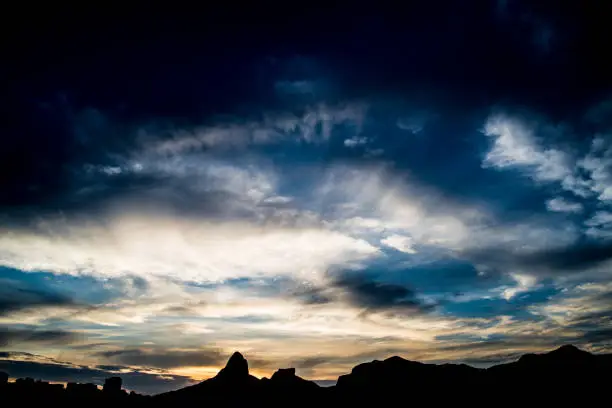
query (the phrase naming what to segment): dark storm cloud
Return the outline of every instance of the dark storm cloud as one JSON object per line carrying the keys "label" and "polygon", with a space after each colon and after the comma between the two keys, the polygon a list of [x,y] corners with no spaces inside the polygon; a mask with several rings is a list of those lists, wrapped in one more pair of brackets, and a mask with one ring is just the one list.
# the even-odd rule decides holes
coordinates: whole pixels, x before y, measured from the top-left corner
{"label": "dark storm cloud", "polygon": [[56,306],[71,306],[75,304],[74,300],[66,295],[49,290],[45,290],[29,287],[26,283],[10,279],[0,279],[0,316],[6,316],[13,312],[26,309],[32,309]]}
{"label": "dark storm cloud", "polygon": [[429,304],[418,298],[416,293],[408,286],[380,281],[370,276],[344,273],[340,276],[332,277],[329,285],[325,287],[320,287],[312,285],[298,285],[289,291],[291,297],[296,299],[305,305],[322,305],[330,303],[346,301],[350,306],[371,312],[380,311],[405,314],[424,313],[430,311],[437,306],[433,304]]}
{"label": "dark storm cloud", "polygon": [[76,332],[60,330],[49,330],[27,329],[8,327],[0,327],[0,346],[4,347],[29,343],[53,345],[64,345],[74,343],[82,339],[82,335]]}
{"label": "dark storm cloud", "polygon": [[[11,360],[10,354],[7,359],[0,360],[0,370],[6,372],[13,378],[29,377],[48,381],[69,382],[91,382],[99,385],[103,384],[105,378],[116,375],[115,370],[105,370],[100,367],[92,368],[84,366],[65,364],[59,364],[31,361]],[[160,393],[180,388],[195,382],[187,377],[167,374],[159,375],[141,372],[124,367],[126,371],[120,373],[124,388],[138,392],[148,394]]]}
{"label": "dark storm cloud", "polygon": [[521,262],[526,265],[530,265],[537,268],[540,267],[553,270],[570,271],[578,271],[597,266],[612,259],[612,243],[604,242],[605,243],[589,242],[590,243],[580,244],[572,247],[546,251],[524,257]]}
{"label": "dark storm cloud", "polygon": [[364,276],[346,275],[335,280],[333,286],[342,291],[346,294],[350,303],[355,307],[364,309],[368,311],[379,311],[400,312],[409,314],[426,312],[433,309],[434,305],[427,304],[418,298],[413,290],[405,286],[389,283],[380,282]]}
{"label": "dark storm cloud", "polygon": [[220,352],[213,350],[198,350],[182,351],[168,350],[152,351],[141,349],[126,349],[122,350],[105,351],[96,353],[97,356],[105,358],[111,361],[126,365],[159,368],[165,369],[186,366],[213,366],[223,364],[226,358]]}
{"label": "dark storm cloud", "polygon": [[303,287],[293,291],[291,296],[297,298],[301,302],[306,305],[320,305],[330,303],[334,301],[334,297],[327,293],[326,293],[325,289],[312,286]]}
{"label": "dark storm cloud", "polygon": [[520,254],[501,248],[488,248],[476,251],[470,251],[463,254],[469,259],[475,262],[490,265],[494,268],[504,269],[510,266],[522,268],[530,273],[545,275],[565,274],[569,273],[576,274],[584,273],[611,260],[612,260],[612,244],[608,242],[598,242],[588,241],[561,248],[556,248]]}
{"label": "dark storm cloud", "polygon": [[329,356],[326,356],[322,357],[311,357],[300,360],[295,361],[294,364],[298,367],[304,369],[310,369],[315,367],[329,362],[329,361],[334,358]]}

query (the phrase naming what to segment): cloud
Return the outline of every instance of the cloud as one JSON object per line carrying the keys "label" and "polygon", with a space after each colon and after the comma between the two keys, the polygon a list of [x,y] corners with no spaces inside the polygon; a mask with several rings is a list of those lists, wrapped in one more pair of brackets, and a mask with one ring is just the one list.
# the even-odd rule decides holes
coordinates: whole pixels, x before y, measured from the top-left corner
{"label": "cloud", "polygon": [[529,250],[519,253],[498,247],[494,247],[466,252],[467,257],[477,264],[489,265],[492,271],[498,270],[505,271],[520,271],[522,275],[537,276],[541,278],[562,277],[580,277],[585,278],[606,277],[608,264],[612,259],[612,248],[608,243],[592,242],[586,242],[537,250]]}
{"label": "cloud", "polygon": [[189,366],[219,366],[226,360],[226,356],[222,355],[219,351],[202,349],[194,350],[173,350],[169,349],[159,350],[137,349],[121,349],[98,352],[96,355],[113,362],[128,366],[151,367],[164,369],[168,369]]}
{"label": "cloud", "polygon": [[579,213],[583,211],[583,206],[581,203],[569,201],[561,197],[556,197],[551,199],[546,202],[546,206],[549,211],[558,212]]}
{"label": "cloud", "polygon": [[487,119],[484,128],[484,134],[494,139],[491,150],[486,154],[482,166],[500,169],[511,168],[526,169],[534,180],[543,182],[560,181],[571,175],[572,162],[564,151],[557,149],[543,146],[543,142],[534,134],[533,124],[504,115],[493,115]]}
{"label": "cloud", "polygon": [[69,306],[74,305],[74,301],[69,297],[63,294],[33,288],[24,283],[9,279],[0,279],[0,316],[5,316],[13,312],[28,309],[38,309],[46,307],[63,306]]}
{"label": "cloud", "polygon": [[610,328],[605,328],[592,330],[585,333],[584,338],[587,341],[591,343],[605,343],[612,344],[612,327]]}
{"label": "cloud", "polygon": [[[546,201],[546,208],[552,212],[579,213],[591,210],[594,200],[597,204],[598,210],[588,215],[582,230],[586,237],[593,240],[607,240],[612,237],[607,208],[612,198],[612,147],[604,134],[596,133],[587,136],[570,134],[570,137],[586,139],[590,142],[585,145],[574,143],[574,148],[558,143],[569,129],[567,124],[552,125],[542,118],[529,120],[524,117],[507,115],[492,115],[486,121],[484,133],[495,139],[492,147],[483,161],[483,166],[499,169],[514,168],[524,171],[536,182],[556,183],[564,190],[574,194],[577,201],[557,196]],[[592,110],[585,115],[585,121],[592,121]]]}
{"label": "cloud", "polygon": [[[511,247],[558,245],[575,237],[563,224],[552,226],[533,223],[502,225],[486,207],[447,199],[433,188],[425,188],[383,166],[336,165],[312,168],[311,188],[295,191],[283,191],[283,186],[294,184],[292,178],[261,160],[231,161],[180,151],[170,154],[162,154],[149,148],[129,155],[120,177],[151,180],[151,184],[133,191],[119,192],[105,211],[97,211],[95,219],[85,215],[43,219],[38,225],[6,230],[1,239],[0,263],[28,270],[43,270],[73,274],[86,273],[105,277],[131,274],[149,279],[163,277],[185,281],[216,281],[243,276],[296,276],[300,279],[317,281],[325,270],[359,266],[382,255],[375,242],[407,251],[416,246],[427,246],[456,251],[498,243]],[[368,220],[358,225],[357,220]]]}
{"label": "cloud", "polygon": [[570,342],[582,344],[588,344],[592,347],[612,347],[612,338],[609,333],[612,328],[612,309],[611,305],[612,295],[612,287],[609,282],[604,283],[587,283],[578,285],[563,292],[555,297],[545,304],[532,306],[532,312],[537,315],[546,317],[549,321],[553,322],[558,335],[563,336]]}
{"label": "cloud", "polygon": [[368,142],[368,138],[355,136],[354,137],[347,139],[344,140],[344,146],[345,146],[349,148],[354,148],[358,146],[364,145]]}
{"label": "cloud", "polygon": [[309,280],[316,271],[323,271],[331,265],[352,265],[378,255],[377,249],[365,241],[337,232],[314,228],[291,228],[258,226],[241,222],[219,223],[160,214],[134,214],[124,213],[103,221],[90,221],[83,223],[48,222],[44,231],[13,231],[0,237],[0,256],[3,264],[26,271],[43,270],[72,274],[86,272],[95,276],[110,277],[124,276],[129,273],[135,276],[171,278],[183,281],[217,281],[236,277],[297,275]]}
{"label": "cloud", "polygon": [[505,289],[502,293],[503,298],[509,300],[521,293],[527,292],[531,290],[535,286],[537,279],[532,276],[524,275],[511,274],[511,277],[516,281],[517,285],[513,287]]}
{"label": "cloud", "polygon": [[302,287],[295,290],[291,292],[291,296],[297,298],[301,302],[307,305],[318,305],[330,303],[334,301],[334,297],[331,293],[326,293],[325,289],[315,286],[310,286]]}
{"label": "cloud", "polygon": [[546,268],[552,271],[574,271],[579,272],[589,268],[597,266],[606,262],[612,259],[612,245],[605,243],[585,243],[570,247],[538,252],[526,255],[520,261],[526,265],[535,268]]}
{"label": "cloud", "polygon": [[355,307],[364,309],[368,311],[401,311],[409,314],[414,313],[421,313],[432,309],[433,305],[425,303],[416,297],[416,294],[409,288],[405,286],[387,283],[378,282],[361,276],[350,276],[348,275],[337,279],[333,283],[334,286],[344,292],[349,302]]}
{"label": "cloud", "polygon": [[612,238],[612,212],[604,211],[597,211],[591,218],[585,221],[585,225],[589,228],[584,232],[589,236],[595,238],[604,239],[608,239]]}
{"label": "cloud", "polygon": [[548,219],[535,217],[508,223],[496,217],[492,210],[481,203],[464,202],[445,196],[438,190],[420,185],[410,178],[395,174],[384,167],[364,168],[338,166],[329,170],[316,193],[320,200],[336,210],[332,213],[337,217],[331,226],[353,235],[366,236],[370,234],[381,239],[386,238],[382,234],[409,236],[415,245],[463,252],[495,246],[501,246],[511,250],[534,250],[568,245],[577,239],[578,235],[575,227],[567,221],[552,223]]}
{"label": "cloud", "polygon": [[318,357],[312,357],[304,358],[295,362],[295,365],[300,368],[307,369],[309,369],[329,362],[330,358],[329,356],[320,356]]}
{"label": "cloud", "polygon": [[507,169],[517,169],[526,172],[534,181],[547,183],[558,182],[563,189],[572,193],[582,199],[594,196],[604,204],[612,199],[612,172],[610,165],[612,158],[612,147],[605,136],[598,134],[591,135],[589,151],[584,156],[566,146],[554,146],[546,145],[562,139],[567,126],[563,124],[556,125],[548,123],[542,118],[528,118],[523,116],[504,114],[493,114],[486,120],[483,132],[494,140],[482,163],[484,168]]}
{"label": "cloud", "polygon": [[[365,107],[359,104],[347,104],[343,106],[328,106],[323,103],[300,114],[289,112],[267,115],[262,120],[254,121],[246,121],[238,119],[220,124],[198,128],[192,130],[176,129],[165,130],[155,129],[142,131],[140,137],[149,151],[165,154],[174,154],[205,149],[231,149],[244,148],[251,145],[262,145],[286,142],[321,143],[329,140],[335,128],[339,125],[348,123],[360,129],[365,113]],[[157,134],[165,135],[163,139],[157,138]]]}
{"label": "cloud", "polygon": [[67,198],[71,215],[81,209],[83,213],[91,214],[92,209],[103,214],[110,209],[121,212],[126,207],[172,211],[187,215],[211,218],[221,218],[231,216],[235,218],[255,217],[263,211],[256,206],[265,204],[278,195],[276,191],[279,179],[276,173],[264,163],[245,160],[220,160],[208,153],[192,153],[170,156],[138,151],[131,156],[117,160],[117,166],[121,169],[120,174],[112,176],[93,174],[91,168],[87,166],[80,182],[87,185],[71,194],[72,198]]}
{"label": "cloud", "polygon": [[0,327],[0,346],[4,347],[16,345],[21,345],[25,343],[32,343],[42,345],[58,345],[74,343],[82,339],[82,335],[74,332],[61,330],[50,330],[28,329],[16,328],[6,326],[8,327]]}
{"label": "cloud", "polygon": [[381,240],[381,243],[402,252],[413,254],[417,252],[414,248],[412,240],[410,237],[398,235],[391,235]]}
{"label": "cloud", "polygon": [[610,164],[612,161],[612,146],[608,140],[609,138],[602,135],[599,135],[593,138],[590,151],[585,157],[578,161],[578,167],[582,169],[588,176],[583,183],[587,185],[594,194],[596,194],[599,200],[606,203],[612,201],[612,168]]}

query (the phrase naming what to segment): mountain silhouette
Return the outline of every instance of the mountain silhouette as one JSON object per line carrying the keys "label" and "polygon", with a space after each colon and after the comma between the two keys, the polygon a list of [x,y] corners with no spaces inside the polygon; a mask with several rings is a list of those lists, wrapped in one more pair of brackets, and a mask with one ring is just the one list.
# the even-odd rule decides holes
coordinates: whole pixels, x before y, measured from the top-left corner
{"label": "mountain silhouette", "polygon": [[225,367],[220,371],[216,377],[221,381],[245,381],[249,376],[249,372],[248,363],[241,353],[235,352],[230,358],[227,363]]}
{"label": "mountain silhouette", "polygon": [[235,352],[231,356],[226,365],[216,376],[194,385],[178,390],[158,395],[154,398],[161,401],[201,401],[228,406],[238,406],[242,404],[248,404],[252,405],[262,401],[268,404],[274,404],[284,401],[287,395],[295,397],[299,395],[303,398],[302,401],[312,399],[318,396],[317,392],[320,388],[316,383],[301,378],[295,375],[295,368],[280,369],[275,372],[270,379],[266,378],[259,379],[249,374],[248,363],[241,353]]}
{"label": "mountain silhouette", "polygon": [[[324,387],[296,375],[295,368],[280,368],[269,378],[258,379],[250,374],[247,359],[236,351],[216,376],[191,386],[150,397],[141,396],[121,390],[121,379],[117,377],[107,379],[103,392],[92,384],[70,384],[65,389],[57,384],[51,384],[22,378],[15,383],[0,382],[0,401],[26,401],[38,398],[48,403],[65,403],[88,400],[125,403],[131,406],[179,406],[183,404],[195,404],[199,406],[231,407],[310,406],[359,406],[382,403],[390,405],[402,400],[407,406],[411,402],[455,404],[463,400],[473,405],[540,403],[544,404],[571,403],[598,406],[600,398],[607,398],[607,388],[612,377],[612,354],[592,354],[569,344],[547,353],[522,355],[517,361],[482,369],[463,364],[429,364],[412,361],[396,356],[381,361],[377,360],[357,365],[348,374],[339,376],[336,386]],[[4,373],[0,373],[0,378],[8,378]]]}
{"label": "mountain silhouette", "polygon": [[[453,403],[462,398],[493,400],[503,395],[504,401],[520,401],[528,396],[531,401],[541,400],[547,402],[566,399],[565,393],[580,397],[582,401],[594,401],[598,386],[612,375],[612,355],[595,355],[571,345],[566,345],[547,353],[522,355],[516,362],[494,366],[487,369],[475,368],[465,364],[429,364],[412,361],[396,356],[381,361],[376,360],[355,366],[350,373],[339,377],[336,386],[324,388],[297,376],[294,368],[279,369],[269,378],[258,379],[248,374],[248,365],[240,353],[235,353],[217,376],[196,385],[154,397],[164,401],[204,401],[218,405],[237,406],[244,404],[259,406],[282,406],[306,403],[327,406],[360,405],[367,401],[378,403],[382,401],[411,400],[417,398],[424,401],[428,398],[439,403]],[[225,382],[224,378],[231,379],[231,384]]]}
{"label": "mountain silhouette", "polygon": [[218,404],[233,405],[241,403],[246,403],[250,399],[258,399],[261,387],[258,386],[261,380],[249,374],[248,362],[241,353],[235,352],[231,356],[226,365],[217,375],[200,383],[178,390],[158,395],[157,398],[161,400],[176,400],[181,401],[204,400]]}

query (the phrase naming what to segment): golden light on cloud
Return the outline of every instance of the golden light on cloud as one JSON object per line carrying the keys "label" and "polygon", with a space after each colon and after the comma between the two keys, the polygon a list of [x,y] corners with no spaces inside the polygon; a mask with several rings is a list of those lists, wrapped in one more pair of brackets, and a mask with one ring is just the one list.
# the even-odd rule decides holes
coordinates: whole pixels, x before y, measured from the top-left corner
{"label": "golden light on cloud", "polygon": [[170,371],[174,374],[179,375],[186,376],[199,381],[207,379],[213,377],[224,367],[220,366],[219,367],[213,366],[204,367],[202,366],[186,366],[184,367],[174,368]]}

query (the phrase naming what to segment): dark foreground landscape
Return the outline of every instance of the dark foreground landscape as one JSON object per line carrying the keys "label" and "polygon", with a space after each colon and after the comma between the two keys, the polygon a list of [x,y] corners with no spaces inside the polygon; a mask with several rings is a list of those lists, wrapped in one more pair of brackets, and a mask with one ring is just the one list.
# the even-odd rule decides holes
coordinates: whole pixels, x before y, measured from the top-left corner
{"label": "dark foreground landscape", "polygon": [[121,390],[121,380],[118,376],[107,379],[101,391],[96,385],[70,383],[66,386],[26,378],[9,384],[7,373],[0,373],[0,401],[6,406],[34,402],[52,406],[76,404],[100,404],[158,406],[224,406],[349,406],[381,403],[405,406],[424,403],[437,404],[504,405],[508,403],[527,404],[575,403],[584,406],[611,406],[612,354],[595,355],[567,344],[546,354],[526,354],[514,362],[481,369],[462,364],[427,364],[411,361],[395,356],[382,361],[377,360],[355,366],[350,373],[339,377],[334,387],[320,387],[315,383],[296,376],[294,368],[280,369],[269,378],[259,379],[249,374],[247,360],[238,352],[233,354],[225,367],[214,377],[198,384],[174,391],[153,396],[145,396]]}

